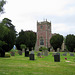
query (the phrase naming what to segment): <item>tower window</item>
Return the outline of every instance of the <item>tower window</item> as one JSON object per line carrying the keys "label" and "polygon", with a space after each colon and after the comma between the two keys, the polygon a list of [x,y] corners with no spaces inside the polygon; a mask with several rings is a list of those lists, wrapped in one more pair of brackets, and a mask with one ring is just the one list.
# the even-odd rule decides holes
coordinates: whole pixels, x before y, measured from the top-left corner
{"label": "tower window", "polygon": [[40,26],[41,30],[43,27],[44,26]]}
{"label": "tower window", "polygon": [[40,45],[44,45],[44,39],[42,37],[40,40]]}

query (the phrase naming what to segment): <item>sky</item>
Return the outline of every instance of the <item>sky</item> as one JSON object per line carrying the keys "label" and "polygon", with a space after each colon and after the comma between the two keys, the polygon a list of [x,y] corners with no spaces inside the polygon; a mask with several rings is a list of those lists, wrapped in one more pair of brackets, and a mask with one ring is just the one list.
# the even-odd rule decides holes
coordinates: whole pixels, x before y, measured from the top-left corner
{"label": "sky", "polygon": [[40,22],[45,21],[47,18],[47,21],[51,22],[51,25],[52,33],[58,33],[64,36],[68,35],[69,34],[74,34],[75,36],[75,0],[6,0],[7,2],[4,6],[4,10],[5,8],[4,12],[6,13],[0,15],[0,20],[2,20],[4,18],[10,18],[8,19],[12,20],[12,24],[14,25],[17,32],[20,32],[22,30],[26,31],[27,30],[31,30],[35,32],[37,32],[37,21]]}

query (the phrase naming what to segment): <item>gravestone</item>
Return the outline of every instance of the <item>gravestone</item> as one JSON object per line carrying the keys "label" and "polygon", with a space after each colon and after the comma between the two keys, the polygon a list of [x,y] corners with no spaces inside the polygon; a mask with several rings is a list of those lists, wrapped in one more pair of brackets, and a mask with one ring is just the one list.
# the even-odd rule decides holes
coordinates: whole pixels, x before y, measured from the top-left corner
{"label": "gravestone", "polygon": [[41,55],[44,55],[44,50],[42,50]]}
{"label": "gravestone", "polygon": [[37,56],[41,56],[41,52],[40,51],[37,55]]}
{"label": "gravestone", "polygon": [[70,54],[70,56],[74,56],[74,54]]}
{"label": "gravestone", "polygon": [[18,54],[21,55],[22,55],[22,51],[20,50],[18,50]]}
{"label": "gravestone", "polygon": [[67,52],[66,52],[61,55],[66,56],[67,56]]}
{"label": "gravestone", "polygon": [[22,49],[22,53],[26,52],[25,51],[25,49]]}
{"label": "gravestone", "polygon": [[63,56],[67,56],[67,54],[62,54]]}
{"label": "gravestone", "polygon": [[44,55],[44,56],[48,56],[48,50],[45,50]]}
{"label": "gravestone", "polygon": [[34,54],[34,53],[33,49],[30,53],[30,54]]}
{"label": "gravestone", "polygon": [[29,50],[25,50],[25,57],[29,57]]}
{"label": "gravestone", "polygon": [[60,50],[60,48],[57,48],[57,52],[61,51]]}
{"label": "gravestone", "polygon": [[54,61],[56,62],[60,62],[60,54],[55,54],[54,57]]}
{"label": "gravestone", "polygon": [[30,58],[30,60],[35,60],[34,57],[34,51],[31,51],[29,56]]}
{"label": "gravestone", "polygon": [[70,52],[70,54],[69,52],[70,56],[74,56],[74,54]]}

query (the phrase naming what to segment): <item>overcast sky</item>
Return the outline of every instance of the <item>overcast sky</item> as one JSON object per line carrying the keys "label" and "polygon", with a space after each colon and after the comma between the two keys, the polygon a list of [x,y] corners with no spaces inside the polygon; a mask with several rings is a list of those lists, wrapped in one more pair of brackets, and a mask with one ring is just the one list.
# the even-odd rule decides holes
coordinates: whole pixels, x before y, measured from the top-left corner
{"label": "overcast sky", "polygon": [[37,19],[39,23],[40,22],[43,21],[47,19],[50,23],[51,20],[52,28],[52,33],[58,33],[65,36],[68,34],[74,34],[75,36],[75,0],[7,0],[7,2],[5,6],[4,5],[5,13],[1,15],[0,16],[0,20],[2,20],[4,18],[9,18],[15,26],[17,32],[20,32],[22,28],[25,32],[27,30],[31,30],[37,32]]}

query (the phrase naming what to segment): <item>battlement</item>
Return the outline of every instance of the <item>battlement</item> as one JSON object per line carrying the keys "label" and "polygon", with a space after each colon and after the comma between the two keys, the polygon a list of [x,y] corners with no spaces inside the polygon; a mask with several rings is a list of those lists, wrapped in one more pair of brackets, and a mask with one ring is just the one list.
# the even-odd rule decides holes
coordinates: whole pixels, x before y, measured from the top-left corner
{"label": "battlement", "polygon": [[47,21],[38,22],[37,20],[37,25],[51,25],[51,22],[49,22],[46,20]]}

